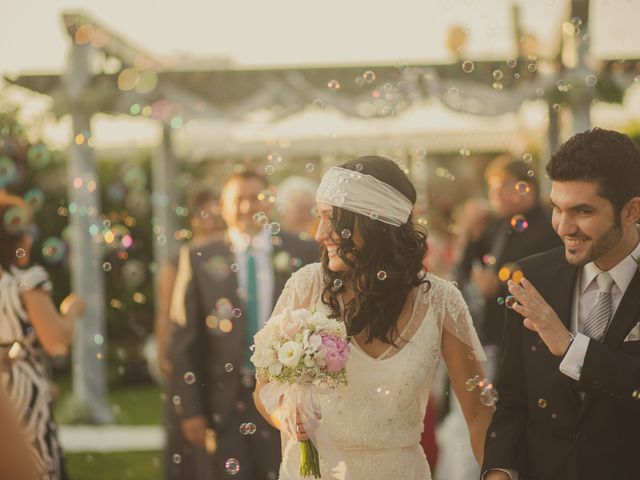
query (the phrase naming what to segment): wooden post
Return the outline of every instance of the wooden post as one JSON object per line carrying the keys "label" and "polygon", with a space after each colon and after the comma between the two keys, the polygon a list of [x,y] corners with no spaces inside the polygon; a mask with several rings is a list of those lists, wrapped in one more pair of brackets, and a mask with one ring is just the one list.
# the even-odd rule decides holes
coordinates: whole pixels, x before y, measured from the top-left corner
{"label": "wooden post", "polygon": [[[158,270],[176,250],[177,242],[175,235],[178,225],[174,207],[177,203],[176,180],[176,168],[172,145],[171,127],[163,122],[163,135],[152,162],[152,186],[153,190],[151,195],[152,201],[152,223],[154,235],[154,260]],[[156,278],[155,287],[156,309],[158,300],[157,278]]]}
{"label": "wooden post", "polygon": [[72,359],[73,398],[70,411],[75,421],[93,423],[111,423],[113,418],[107,401],[105,303],[104,284],[100,246],[96,234],[102,228],[97,215],[100,211],[99,180],[95,165],[93,151],[89,144],[91,136],[91,113],[83,107],[83,97],[87,90],[91,76],[91,46],[75,44],[71,47],[67,72],[64,77],[66,96],[70,104],[73,129],[73,137],[69,151],[69,162],[67,168],[71,236],[70,253],[71,282],[72,290],[85,300],[87,307],[86,315],[77,322]]}

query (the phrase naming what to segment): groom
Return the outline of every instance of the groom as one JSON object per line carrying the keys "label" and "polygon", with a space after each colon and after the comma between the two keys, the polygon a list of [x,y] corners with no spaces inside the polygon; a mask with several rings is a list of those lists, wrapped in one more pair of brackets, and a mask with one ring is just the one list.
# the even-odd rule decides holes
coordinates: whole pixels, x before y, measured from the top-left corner
{"label": "groom", "polygon": [[518,299],[512,310],[508,310],[503,340],[503,352],[497,384],[500,397],[492,423],[487,432],[483,470],[483,479],[588,480],[604,479],[627,480],[640,478],[640,295],[640,233],[640,151],[626,135],[598,128],[574,136],[559,149],[546,168],[552,181],[553,227],[564,243],[564,247],[531,257],[519,263],[526,274],[520,285],[510,281],[509,290]]}
{"label": "groom", "polygon": [[274,305],[293,269],[316,260],[318,253],[317,245],[288,234],[277,234],[277,225],[272,224],[273,231],[262,228],[260,221],[265,224],[269,206],[264,193],[268,185],[265,177],[250,171],[233,174],[224,184],[221,197],[221,211],[228,228],[225,240],[193,248],[188,263],[190,279],[186,285],[184,295],[185,324],[174,331],[171,357],[174,365],[171,382],[174,404],[181,413],[183,434],[187,441],[201,452],[215,453],[195,467],[199,472],[192,480],[215,480],[225,478],[241,480],[266,480],[276,478],[280,462],[280,434],[267,424],[257,412],[253,403],[254,373],[248,360],[253,336],[269,317]]}

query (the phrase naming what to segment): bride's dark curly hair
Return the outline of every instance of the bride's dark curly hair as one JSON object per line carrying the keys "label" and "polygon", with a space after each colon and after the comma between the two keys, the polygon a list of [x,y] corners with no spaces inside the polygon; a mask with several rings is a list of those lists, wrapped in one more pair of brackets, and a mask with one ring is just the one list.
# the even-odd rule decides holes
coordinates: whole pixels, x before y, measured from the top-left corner
{"label": "bride's dark curly hair", "polygon": [[[356,294],[344,307],[343,318],[350,336],[366,331],[368,344],[376,339],[392,345],[398,336],[397,320],[412,289],[425,282],[423,260],[427,252],[426,231],[414,225],[411,215],[406,223],[397,227],[333,206],[331,225],[331,236],[338,245],[337,254],[350,269],[342,272],[332,272],[328,266],[329,261],[326,248],[322,248],[321,262],[323,266],[325,283],[321,299],[331,310],[333,319],[341,316],[339,294],[347,282]],[[404,195],[415,205],[417,195],[414,187],[406,175],[392,160],[377,156],[365,156],[343,163],[340,167],[372,176],[394,188]],[[341,234],[358,230],[365,242],[361,249],[355,247],[352,234]]]}

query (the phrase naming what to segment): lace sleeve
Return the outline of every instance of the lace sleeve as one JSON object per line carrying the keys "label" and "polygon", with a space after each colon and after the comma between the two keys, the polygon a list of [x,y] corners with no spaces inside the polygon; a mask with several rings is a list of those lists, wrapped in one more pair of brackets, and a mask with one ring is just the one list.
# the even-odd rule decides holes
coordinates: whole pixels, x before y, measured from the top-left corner
{"label": "lace sleeve", "polygon": [[293,310],[301,308],[311,309],[314,302],[314,292],[318,290],[320,284],[322,272],[321,271],[321,264],[317,263],[313,263],[302,268],[293,274],[287,282],[279,298],[273,311],[272,316],[278,315],[288,309]]}
{"label": "lace sleeve", "polygon": [[447,284],[445,291],[445,299],[444,328],[455,336],[464,343],[471,347],[475,353],[475,358],[479,361],[486,361],[487,359],[473,324],[472,320],[468,307],[463,298],[461,293],[456,287],[451,284]]}

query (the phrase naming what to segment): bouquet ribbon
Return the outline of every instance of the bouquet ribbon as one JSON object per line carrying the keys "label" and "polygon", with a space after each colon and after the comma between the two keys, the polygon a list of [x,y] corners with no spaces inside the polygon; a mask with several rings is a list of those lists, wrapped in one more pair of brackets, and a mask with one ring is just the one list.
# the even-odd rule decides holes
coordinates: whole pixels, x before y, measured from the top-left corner
{"label": "bouquet ribbon", "polygon": [[298,410],[305,430],[308,436],[317,449],[331,480],[350,480],[345,463],[338,451],[329,433],[323,424],[318,400],[322,397],[327,398],[338,397],[334,391],[319,387],[269,382],[260,390],[260,398],[266,410],[271,414],[277,415],[282,422],[283,440],[287,442],[287,448],[283,444],[283,449],[287,449],[289,442],[297,442],[296,435],[296,407]]}

